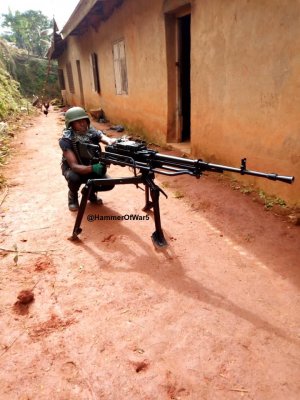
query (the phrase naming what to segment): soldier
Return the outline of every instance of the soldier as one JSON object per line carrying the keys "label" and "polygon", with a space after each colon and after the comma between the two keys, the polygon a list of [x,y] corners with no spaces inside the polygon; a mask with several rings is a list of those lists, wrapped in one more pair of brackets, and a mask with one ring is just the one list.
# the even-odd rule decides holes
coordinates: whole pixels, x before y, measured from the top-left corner
{"label": "soldier", "polygon": [[[116,139],[109,138],[101,131],[96,129],[90,125],[90,120],[88,115],[82,107],[71,107],[65,114],[65,129],[62,136],[59,141],[60,148],[62,149],[63,154],[61,166],[63,174],[68,183],[69,190],[68,195],[68,206],[70,211],[77,211],[79,207],[78,200],[78,191],[82,183],[86,183],[88,179],[104,178],[106,171],[106,165],[99,163],[91,164],[91,159],[82,159],[79,154],[78,149],[78,143],[98,145],[101,142],[108,144],[112,144]],[[97,198],[96,192],[92,192],[89,198],[90,203],[102,204],[102,200]],[[111,190],[114,186],[103,186],[102,190]]]}

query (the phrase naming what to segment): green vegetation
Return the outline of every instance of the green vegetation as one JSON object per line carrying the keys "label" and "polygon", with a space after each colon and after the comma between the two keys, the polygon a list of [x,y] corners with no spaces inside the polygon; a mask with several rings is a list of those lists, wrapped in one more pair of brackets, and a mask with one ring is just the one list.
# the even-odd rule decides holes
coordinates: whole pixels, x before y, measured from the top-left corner
{"label": "green vegetation", "polygon": [[267,211],[272,210],[283,215],[287,215],[287,214],[291,208],[284,200],[274,195],[270,195],[266,193],[261,189],[255,188],[253,184],[249,185],[245,185],[237,180],[237,179],[230,176],[220,175],[219,180],[225,181],[229,181],[230,187],[234,190],[240,191],[243,194],[251,197],[253,201],[258,202],[264,206]]}
{"label": "green vegetation", "polygon": [[12,56],[8,48],[3,41],[0,41],[0,119],[3,120],[10,116],[11,114],[20,112],[21,107],[26,105],[22,97],[19,90],[21,85],[15,80],[11,74],[15,71],[15,64]]}
{"label": "green vegetation", "polygon": [[60,91],[57,76],[57,63],[51,60],[50,66],[48,60],[35,57],[25,57],[23,52],[14,50],[13,53],[14,53],[13,57],[15,61],[16,80],[20,83],[20,91],[22,95],[32,100],[33,95],[43,98],[50,99],[60,97]]}
{"label": "green vegetation", "polygon": [[[10,148],[10,142],[17,125],[20,125],[25,118],[35,110],[31,105],[34,95],[40,98],[49,100],[60,97],[59,89],[57,81],[56,68],[55,64],[52,64],[50,73],[48,73],[49,69],[48,60],[28,55],[25,51],[16,48],[4,40],[0,40],[0,167],[6,163]],[[5,184],[5,179],[0,173],[0,190]]]}
{"label": "green vegetation", "polygon": [[[52,22],[39,11],[29,10],[22,13],[18,11],[14,13],[2,14],[2,20],[1,27],[7,30],[1,35],[0,42],[0,59],[2,63],[1,67],[5,69],[13,80],[19,82],[19,86],[14,83],[16,91],[19,90],[21,95],[32,100],[32,95],[49,100],[52,98],[60,97],[60,93],[57,76],[57,64],[53,61],[49,62],[46,57],[46,53],[50,46],[51,42],[51,30]],[[3,81],[7,82],[8,78],[6,74],[2,80],[2,84],[0,90],[6,85]],[[0,116],[3,116],[3,111]]]}
{"label": "green vegetation", "polygon": [[13,14],[10,10],[8,14],[2,14],[3,20],[1,26],[8,29],[2,36],[2,38],[15,45],[17,48],[26,50],[27,54],[35,55],[41,57],[45,57],[46,51],[50,47],[51,21],[39,11],[29,10],[22,13],[17,11]]}
{"label": "green vegetation", "polygon": [[50,66],[50,73],[48,73],[49,64],[47,60],[34,57],[28,57],[23,50],[16,49],[6,42],[0,39],[0,120],[5,120],[14,114],[18,114],[28,108],[28,103],[32,102],[33,96],[50,99],[60,97],[59,89],[56,70],[56,64],[52,63]]}
{"label": "green vegetation", "polygon": [[177,191],[174,192],[174,198],[179,199],[184,198],[184,194],[181,192],[177,190]]}
{"label": "green vegetation", "polygon": [[264,191],[260,190],[259,189],[258,194],[259,198],[263,201],[266,209],[270,209],[274,207],[276,205],[283,207],[283,208],[287,206],[285,201],[283,199],[273,196],[268,196]]}

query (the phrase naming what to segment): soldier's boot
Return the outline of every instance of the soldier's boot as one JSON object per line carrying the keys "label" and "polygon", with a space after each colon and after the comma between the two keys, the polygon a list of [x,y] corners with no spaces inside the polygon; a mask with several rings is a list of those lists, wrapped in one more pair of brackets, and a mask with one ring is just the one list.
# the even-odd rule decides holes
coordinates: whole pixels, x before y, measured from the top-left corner
{"label": "soldier's boot", "polygon": [[69,190],[68,195],[68,206],[70,211],[77,211],[79,208],[78,198],[78,194],[77,192],[73,192]]}
{"label": "soldier's boot", "polygon": [[90,203],[95,204],[102,205],[103,203],[102,199],[101,199],[97,197],[97,193],[95,192],[91,192],[90,197],[89,195],[89,199]]}

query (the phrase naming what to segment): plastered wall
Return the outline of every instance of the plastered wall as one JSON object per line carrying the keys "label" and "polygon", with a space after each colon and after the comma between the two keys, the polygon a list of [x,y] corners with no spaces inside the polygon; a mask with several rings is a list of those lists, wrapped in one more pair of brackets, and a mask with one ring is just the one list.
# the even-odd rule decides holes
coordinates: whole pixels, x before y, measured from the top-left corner
{"label": "plastered wall", "polygon": [[204,0],[194,2],[192,13],[192,47],[191,51],[192,97],[192,150],[194,155],[201,155],[211,161],[239,164],[240,157],[248,156],[248,168],[272,171],[288,175],[296,175],[296,181],[292,186],[260,179],[254,182],[271,194],[275,194],[292,202],[300,204],[300,43],[300,2],[292,0]]}
{"label": "plastered wall", "polygon": [[[154,140],[165,142],[167,105],[166,94],[165,42],[164,27],[164,17],[161,11],[161,0],[156,0],[149,2],[137,2],[133,0],[127,0],[123,6],[115,11],[112,18],[101,24],[97,32],[92,28],[81,37],[71,36],[67,39],[68,43],[67,51],[59,61],[61,67],[69,59],[73,60],[72,65],[76,90],[76,96],[67,94],[67,101],[71,104],[79,104],[80,100],[75,59],[80,57],[85,93],[85,105],[87,109],[102,107],[108,117],[115,122],[120,122],[129,125],[139,133],[149,133]],[[116,95],[112,49],[114,42],[123,38],[125,42],[128,83],[128,95]],[[89,56],[91,52],[97,52],[99,63],[101,95],[91,91],[92,85],[92,77],[89,62]]]}
{"label": "plastered wall", "polygon": [[[300,204],[300,40],[300,2],[295,0],[191,0],[191,147],[193,156],[203,158],[209,161],[239,166],[241,157],[248,157],[248,168],[296,176],[296,183],[292,185],[242,177],[243,182],[254,183],[268,193],[282,198],[292,204]],[[168,121],[168,100],[173,90],[168,83],[167,50],[174,44],[166,42],[164,0],[145,1],[126,0],[120,8],[96,30],[91,28],[82,36],[69,36],[67,49],[59,61],[60,67],[64,67],[67,61],[71,59],[75,86],[75,96],[66,91],[66,99],[69,104],[80,104],[80,97],[76,66],[76,59],[80,59],[86,109],[102,107],[108,118],[115,123],[127,124],[138,133],[146,133],[150,139],[163,143],[167,141]],[[128,80],[128,95],[116,95],[112,50],[113,42],[120,39],[125,39]],[[92,76],[89,56],[92,51],[98,54],[101,89],[100,95],[92,90]]]}

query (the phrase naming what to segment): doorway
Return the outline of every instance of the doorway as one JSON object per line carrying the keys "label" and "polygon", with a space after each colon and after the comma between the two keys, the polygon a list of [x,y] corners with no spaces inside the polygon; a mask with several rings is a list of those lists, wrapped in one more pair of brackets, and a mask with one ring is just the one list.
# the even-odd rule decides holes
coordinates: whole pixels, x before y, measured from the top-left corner
{"label": "doorway", "polygon": [[180,134],[181,138],[180,142],[190,141],[190,129],[191,107],[190,79],[190,70],[191,64],[190,60],[191,40],[190,30],[191,22],[191,16],[189,13],[188,15],[178,18],[178,44],[179,52],[178,50],[179,74],[179,100],[181,115],[181,130]]}
{"label": "doorway", "polygon": [[189,3],[177,9],[167,9],[165,16],[166,38],[167,84],[167,142],[172,143],[189,143],[191,136],[191,55],[191,7]]}

